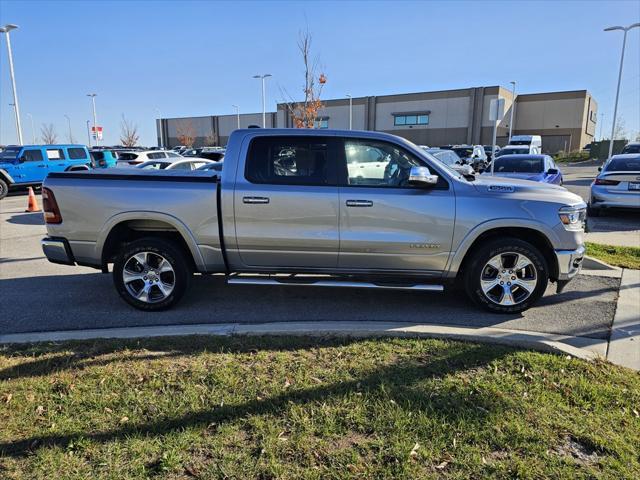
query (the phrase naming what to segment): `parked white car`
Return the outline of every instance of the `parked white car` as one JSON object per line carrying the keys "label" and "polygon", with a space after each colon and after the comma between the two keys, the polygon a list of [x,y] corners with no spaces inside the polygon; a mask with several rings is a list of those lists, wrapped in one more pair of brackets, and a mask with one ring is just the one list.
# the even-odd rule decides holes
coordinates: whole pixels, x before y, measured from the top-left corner
{"label": "parked white car", "polygon": [[521,154],[526,155],[539,155],[542,153],[537,146],[523,145],[507,145],[499,150],[496,154],[496,158],[505,155]]}
{"label": "parked white car", "polygon": [[472,166],[468,164],[463,164],[461,159],[453,150],[449,150],[436,148],[428,148],[421,147],[427,152],[434,156],[435,158],[455,171],[463,175],[474,175],[475,172]]}
{"label": "parked white car", "polygon": [[147,150],[145,151],[130,151],[120,152],[117,160],[116,167],[131,167],[139,165],[150,160],[171,159],[174,161],[183,158],[182,156],[172,151]]}
{"label": "parked white car", "polygon": [[136,166],[135,168],[155,170],[172,170],[176,169],[181,170],[195,170],[210,163],[216,163],[210,160],[199,158],[194,158],[174,160],[167,158],[168,159],[151,160]]}

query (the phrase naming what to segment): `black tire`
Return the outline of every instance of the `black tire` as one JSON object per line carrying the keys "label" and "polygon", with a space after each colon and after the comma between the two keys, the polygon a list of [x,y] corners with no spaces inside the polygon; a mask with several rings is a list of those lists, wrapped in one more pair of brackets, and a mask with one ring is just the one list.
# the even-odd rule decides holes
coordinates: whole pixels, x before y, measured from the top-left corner
{"label": "black tire", "polygon": [[8,185],[4,180],[0,178],[0,199],[2,199],[6,197],[8,193],[9,190]]}
{"label": "black tire", "polygon": [[[509,237],[492,240],[481,246],[474,252],[464,268],[463,279],[465,290],[470,299],[483,308],[494,313],[517,313],[526,310],[535,304],[545,292],[549,281],[548,267],[544,257],[537,248],[525,241],[516,238]],[[532,267],[535,267],[535,286],[530,294],[521,301],[511,305],[502,305],[491,300],[483,291],[481,287],[481,278],[488,262],[497,255],[510,253],[511,252],[526,256],[531,262]],[[506,260],[510,255],[505,255]]]}
{"label": "black tire", "polygon": [[[138,240],[127,245],[118,255],[114,263],[113,274],[114,285],[120,296],[128,303],[138,309],[146,311],[159,311],[168,309],[178,303],[188,289],[192,275],[191,264],[182,248],[173,242],[162,239],[149,237]],[[159,257],[163,257],[171,266],[173,270],[171,274],[173,281],[171,292],[161,300],[145,301],[135,298],[131,291],[134,286],[130,282],[128,288],[125,284],[123,276],[125,267],[133,256],[148,251],[151,255],[151,261],[157,261]],[[158,297],[161,293],[158,287],[151,287]],[[168,274],[158,274],[158,279],[163,275],[169,275]],[[147,284],[139,280],[145,286]],[[149,298],[153,295],[149,293]]]}

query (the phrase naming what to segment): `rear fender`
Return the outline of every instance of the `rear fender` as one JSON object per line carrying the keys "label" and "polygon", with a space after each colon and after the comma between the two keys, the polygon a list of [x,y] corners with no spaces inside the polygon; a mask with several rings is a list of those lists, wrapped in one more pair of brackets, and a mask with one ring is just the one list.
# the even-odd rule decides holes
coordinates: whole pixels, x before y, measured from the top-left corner
{"label": "rear fender", "polygon": [[188,227],[177,218],[171,215],[164,213],[148,211],[132,211],[115,215],[109,219],[103,224],[96,242],[96,258],[101,259],[105,243],[110,233],[115,227],[123,222],[134,220],[154,220],[166,223],[172,227],[181,235],[188,247],[197,269],[200,271],[206,271],[206,266],[202,254],[198,248],[196,240]]}

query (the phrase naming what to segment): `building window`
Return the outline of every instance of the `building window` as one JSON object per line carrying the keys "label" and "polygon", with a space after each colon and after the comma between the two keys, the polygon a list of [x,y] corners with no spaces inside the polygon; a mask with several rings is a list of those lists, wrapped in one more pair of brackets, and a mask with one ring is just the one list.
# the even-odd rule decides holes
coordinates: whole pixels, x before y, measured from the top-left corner
{"label": "building window", "polygon": [[429,121],[429,115],[425,113],[421,113],[419,114],[394,114],[394,125],[397,126],[427,125],[428,125]]}
{"label": "building window", "polygon": [[316,118],[314,122],[314,128],[319,129],[327,129],[329,128],[328,123],[329,118],[327,117],[323,117],[319,118]]}

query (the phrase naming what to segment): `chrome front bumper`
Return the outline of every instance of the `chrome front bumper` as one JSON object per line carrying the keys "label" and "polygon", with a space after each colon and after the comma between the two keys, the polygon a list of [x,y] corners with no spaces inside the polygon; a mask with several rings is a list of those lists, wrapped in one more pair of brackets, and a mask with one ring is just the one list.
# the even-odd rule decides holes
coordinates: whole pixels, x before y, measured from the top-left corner
{"label": "chrome front bumper", "polygon": [[66,239],[62,238],[52,238],[48,237],[41,240],[41,245],[45,255],[50,262],[55,263],[69,265],[76,265],[69,245]]}
{"label": "chrome front bumper", "polygon": [[566,282],[570,280],[580,272],[585,253],[585,246],[581,246],[575,250],[556,250],[555,253],[558,265],[558,282]]}

